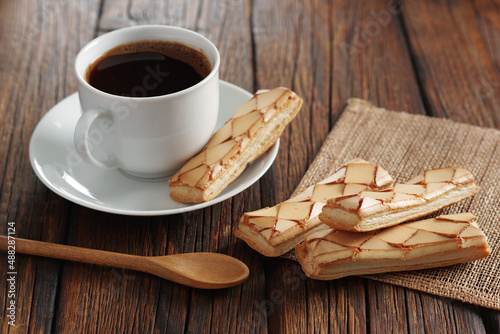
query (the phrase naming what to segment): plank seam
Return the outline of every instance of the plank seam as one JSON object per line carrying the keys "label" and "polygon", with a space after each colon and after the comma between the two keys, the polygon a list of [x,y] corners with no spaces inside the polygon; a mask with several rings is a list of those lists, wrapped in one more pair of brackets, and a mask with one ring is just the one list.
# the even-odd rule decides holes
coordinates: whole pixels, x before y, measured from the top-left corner
{"label": "plank seam", "polygon": [[411,65],[415,78],[417,85],[418,91],[423,104],[426,115],[432,116],[433,114],[430,102],[428,97],[424,90],[423,83],[423,79],[418,70],[418,66],[416,56],[409,39],[409,34],[407,25],[402,13],[402,7],[399,12],[396,16],[402,33],[403,41],[406,46],[410,60]]}

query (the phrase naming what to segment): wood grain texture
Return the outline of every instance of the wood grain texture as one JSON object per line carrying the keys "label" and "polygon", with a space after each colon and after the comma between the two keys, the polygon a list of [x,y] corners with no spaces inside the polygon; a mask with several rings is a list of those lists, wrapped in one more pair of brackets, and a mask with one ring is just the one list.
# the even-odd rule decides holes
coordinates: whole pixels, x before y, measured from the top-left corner
{"label": "wood grain texture", "polygon": [[500,9],[493,2],[487,1],[474,2],[460,1],[442,1],[427,3],[420,3],[412,1],[402,1],[402,13],[410,47],[426,102],[428,111],[434,115],[472,124],[496,128],[500,127],[500,113],[494,111],[500,108],[500,84],[498,50],[499,52],[498,38],[498,27],[500,23]]}
{"label": "wood grain texture", "polygon": [[[0,332],[203,333],[339,333],[419,333],[432,332],[455,333],[494,333],[500,330],[500,312],[357,277],[324,282],[306,279],[297,263],[284,259],[266,259],[235,238],[232,232],[243,212],[275,204],[288,198],[301,179],[350,97],[360,97],[386,108],[436,116],[488,127],[500,127],[499,113],[500,65],[498,54],[500,42],[499,2],[491,0],[469,1],[403,1],[399,7],[388,1],[219,0],[215,1],[183,0],[155,1],[138,0],[46,1],[0,1],[0,232],[6,234],[7,222],[14,220],[18,237],[137,255],[160,255],[198,251],[217,251],[243,260],[251,269],[249,280],[237,287],[215,291],[204,291],[189,288],[140,272],[17,255],[16,329],[9,327],[5,317],[1,318]],[[77,89],[72,64],[79,49],[96,36],[113,29],[137,24],[170,24],[196,30],[214,41],[221,53],[221,79],[234,83],[250,91],[282,85],[290,87],[305,99],[303,109],[282,135],[278,158],[261,180],[241,194],[209,208],[179,215],[158,217],[131,217],[106,214],[75,205],[50,192],[35,176],[29,164],[28,147],[30,136],[39,119],[57,102]],[[0,314],[6,314],[6,271],[0,269]]]}
{"label": "wood grain texture", "polygon": [[[42,115],[58,101],[76,89],[76,81],[73,77],[73,57],[82,46],[82,39],[92,36],[98,8],[96,2],[91,1],[83,3],[46,2],[28,1],[1,2],[2,19],[1,78],[2,86],[0,115],[1,139],[0,157],[1,161],[0,222],[0,229],[4,234],[7,220],[16,222],[16,236],[63,243],[70,204],[48,191],[36,178],[30,167],[28,152],[29,139],[36,124]],[[25,333],[29,329],[49,333],[53,328],[61,266],[59,262],[18,255],[16,260],[17,278],[17,296],[16,329]],[[8,327],[7,318],[2,316],[1,332],[7,332],[15,329]],[[6,289],[1,289],[0,298],[5,301]],[[0,306],[2,314],[6,314],[6,303]],[[5,283],[5,271],[1,270],[0,276]],[[66,31],[79,31],[76,35]]]}

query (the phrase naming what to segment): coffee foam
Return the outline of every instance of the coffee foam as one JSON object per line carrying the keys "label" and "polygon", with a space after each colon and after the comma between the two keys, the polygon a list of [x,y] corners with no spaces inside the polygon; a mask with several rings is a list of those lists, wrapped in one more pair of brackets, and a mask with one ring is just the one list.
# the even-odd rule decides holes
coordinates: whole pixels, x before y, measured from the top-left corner
{"label": "coffee foam", "polygon": [[159,53],[184,62],[192,66],[201,76],[206,77],[212,70],[212,66],[206,54],[202,50],[198,50],[179,42],[159,40],[147,40],[143,41],[132,42],[120,45],[108,51],[91,64],[87,70],[86,77],[96,64],[106,57],[113,55],[143,52],[152,52]]}

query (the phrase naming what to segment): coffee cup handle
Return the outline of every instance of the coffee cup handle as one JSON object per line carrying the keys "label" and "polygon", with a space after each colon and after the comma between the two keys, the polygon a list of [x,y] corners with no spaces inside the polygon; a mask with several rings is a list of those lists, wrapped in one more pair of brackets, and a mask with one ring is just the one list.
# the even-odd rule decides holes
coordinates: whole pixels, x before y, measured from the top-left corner
{"label": "coffee cup handle", "polygon": [[[119,167],[116,159],[112,156],[106,161],[100,161],[94,157],[90,149],[91,141],[90,142],[91,127],[98,121],[106,121],[112,123],[112,116],[108,111],[99,108],[95,109],[90,109],[84,112],[76,124],[74,135],[74,144],[77,151],[82,158],[88,162],[100,168],[114,169]],[[97,131],[97,135],[103,136],[103,132]]]}

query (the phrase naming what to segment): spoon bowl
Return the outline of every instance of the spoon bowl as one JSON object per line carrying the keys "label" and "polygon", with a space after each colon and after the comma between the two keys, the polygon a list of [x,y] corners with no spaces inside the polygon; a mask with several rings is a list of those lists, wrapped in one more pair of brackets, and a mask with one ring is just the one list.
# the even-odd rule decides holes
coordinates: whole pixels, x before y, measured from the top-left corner
{"label": "spoon bowl", "polygon": [[218,253],[204,252],[188,253],[155,257],[150,257],[147,259],[156,265],[156,273],[150,272],[150,273],[178,283],[199,288],[209,289],[229,287],[237,285],[246,280],[249,274],[249,269],[244,263],[230,256]]}

